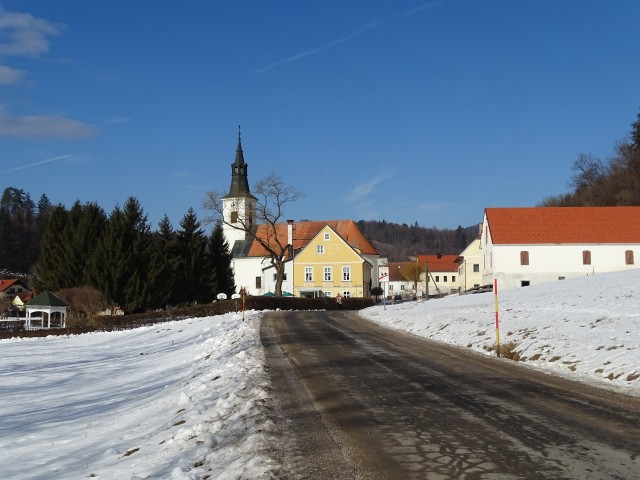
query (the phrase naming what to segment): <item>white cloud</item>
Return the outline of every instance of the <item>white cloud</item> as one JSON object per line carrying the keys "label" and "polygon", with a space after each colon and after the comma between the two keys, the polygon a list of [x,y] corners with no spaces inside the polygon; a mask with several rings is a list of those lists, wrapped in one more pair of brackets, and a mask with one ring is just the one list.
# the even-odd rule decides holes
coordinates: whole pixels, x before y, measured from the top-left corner
{"label": "white cloud", "polygon": [[0,85],[13,85],[21,83],[26,76],[26,72],[24,71],[0,65]]}
{"label": "white cloud", "polygon": [[49,38],[58,35],[64,26],[34,17],[30,14],[26,13],[9,12],[0,6],[0,54],[6,55],[23,56],[35,56],[40,55],[49,51]]}
{"label": "white cloud", "polygon": [[375,177],[365,182],[355,186],[352,191],[349,195],[345,198],[350,201],[354,201],[366,196],[370,194],[375,190],[378,185],[390,176],[388,173],[381,173]]}
{"label": "white cloud", "polygon": [[66,139],[85,138],[93,136],[98,132],[92,127],[79,121],[55,115],[27,115],[19,116],[10,114],[0,106],[0,138],[47,138]]}

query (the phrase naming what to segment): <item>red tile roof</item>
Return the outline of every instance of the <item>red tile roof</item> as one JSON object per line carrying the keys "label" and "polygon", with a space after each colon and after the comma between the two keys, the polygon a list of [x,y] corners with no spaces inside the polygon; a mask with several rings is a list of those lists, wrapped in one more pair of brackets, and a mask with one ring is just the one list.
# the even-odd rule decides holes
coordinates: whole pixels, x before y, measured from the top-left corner
{"label": "red tile roof", "polygon": [[403,268],[408,268],[416,262],[388,262],[389,274],[389,281],[400,282],[407,282],[411,281],[406,279],[402,274]]}
{"label": "red tile roof", "polygon": [[10,287],[19,281],[16,279],[6,279],[4,280],[0,280],[0,292],[7,290]]}
{"label": "red tile roof", "polygon": [[[333,220],[329,221],[314,221],[294,222],[293,227],[293,244],[294,250],[305,247],[327,224],[334,230],[351,246],[360,250],[362,254],[379,255],[379,253],[361,233],[354,221],[350,220]],[[284,247],[288,242],[287,223],[278,223],[276,226],[276,235]],[[256,241],[254,241],[248,254],[249,257],[264,256],[268,256],[266,250]],[[260,238],[267,239],[269,234],[273,235],[264,223],[258,226],[257,234]],[[272,237],[271,243],[276,245],[275,241]]]}
{"label": "red tile roof", "polygon": [[418,262],[422,269],[426,261],[428,263],[429,271],[434,272],[458,272],[458,264],[456,261],[460,255],[452,254],[445,254],[443,255],[418,255]]}
{"label": "red tile roof", "polygon": [[493,244],[518,245],[516,244],[594,244],[598,243],[611,244],[625,244],[640,243],[640,207],[542,207],[538,208],[487,208],[485,211]]}

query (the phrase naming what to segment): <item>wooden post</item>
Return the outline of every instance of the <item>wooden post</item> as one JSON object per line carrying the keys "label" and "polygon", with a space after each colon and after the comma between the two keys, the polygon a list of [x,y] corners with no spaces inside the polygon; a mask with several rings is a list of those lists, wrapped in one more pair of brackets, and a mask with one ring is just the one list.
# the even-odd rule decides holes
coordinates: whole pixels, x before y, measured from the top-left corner
{"label": "wooden post", "polygon": [[497,356],[500,357],[500,347],[499,326],[498,293],[498,288],[497,279],[494,278],[494,287],[495,309],[495,318],[496,340],[496,348]]}

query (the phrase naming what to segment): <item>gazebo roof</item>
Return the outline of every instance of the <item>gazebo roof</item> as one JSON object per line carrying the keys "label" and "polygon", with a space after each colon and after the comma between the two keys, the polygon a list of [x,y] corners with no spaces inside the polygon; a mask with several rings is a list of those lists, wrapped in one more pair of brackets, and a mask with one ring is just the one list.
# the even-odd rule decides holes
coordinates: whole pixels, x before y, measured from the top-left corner
{"label": "gazebo roof", "polygon": [[69,306],[61,299],[49,291],[44,291],[25,304],[28,306],[40,306],[63,307]]}

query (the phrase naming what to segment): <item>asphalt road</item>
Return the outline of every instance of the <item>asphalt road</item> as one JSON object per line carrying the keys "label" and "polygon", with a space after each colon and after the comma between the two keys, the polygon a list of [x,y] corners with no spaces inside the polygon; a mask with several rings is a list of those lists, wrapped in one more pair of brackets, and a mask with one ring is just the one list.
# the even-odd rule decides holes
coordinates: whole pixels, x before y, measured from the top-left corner
{"label": "asphalt road", "polygon": [[388,330],[362,319],[354,312],[276,312],[265,315],[261,334],[273,383],[274,421],[279,427],[279,440],[274,448],[282,463],[278,479],[479,479],[488,480],[533,479],[640,479],[640,399],[627,397],[537,372],[511,361],[487,356]]}

